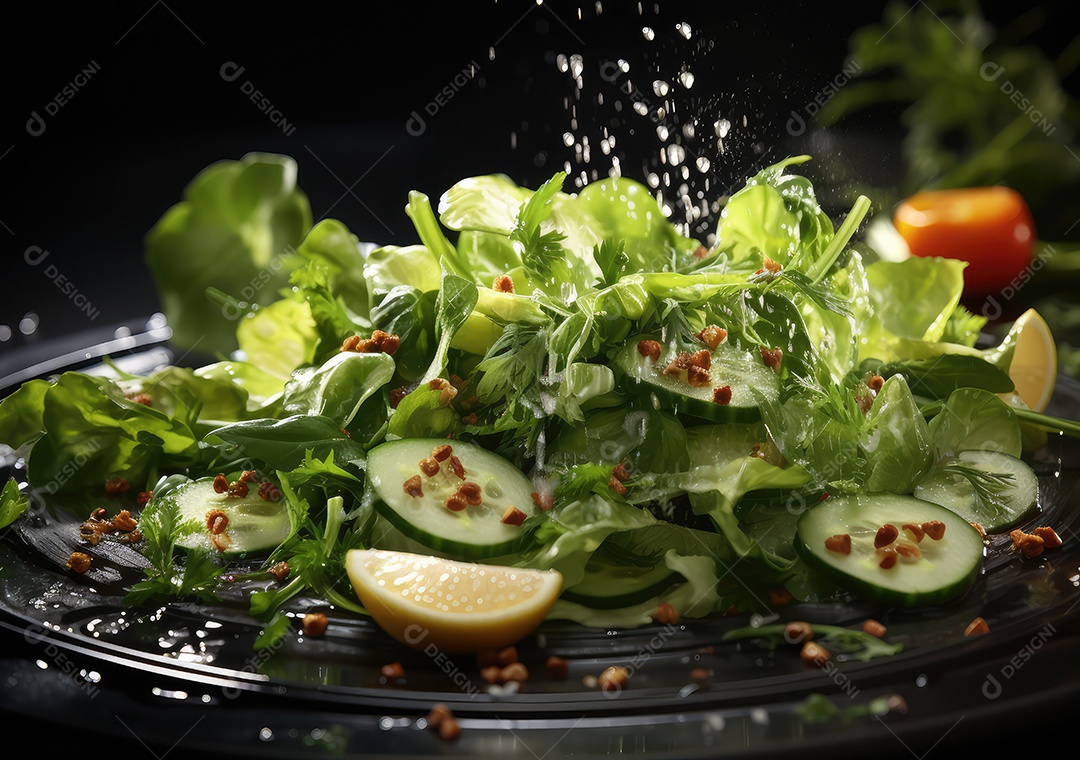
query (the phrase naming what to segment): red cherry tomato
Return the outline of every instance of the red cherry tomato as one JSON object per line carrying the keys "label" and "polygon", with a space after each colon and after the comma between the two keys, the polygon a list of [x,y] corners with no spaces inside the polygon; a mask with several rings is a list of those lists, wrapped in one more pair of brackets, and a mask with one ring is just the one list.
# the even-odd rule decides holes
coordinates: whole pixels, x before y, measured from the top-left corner
{"label": "red cherry tomato", "polygon": [[1023,197],[1012,189],[999,186],[921,191],[904,200],[894,211],[893,224],[915,256],[959,259],[969,262],[965,272],[965,292],[969,295],[986,295],[1004,289],[1032,262],[1036,236],[1032,215]]}

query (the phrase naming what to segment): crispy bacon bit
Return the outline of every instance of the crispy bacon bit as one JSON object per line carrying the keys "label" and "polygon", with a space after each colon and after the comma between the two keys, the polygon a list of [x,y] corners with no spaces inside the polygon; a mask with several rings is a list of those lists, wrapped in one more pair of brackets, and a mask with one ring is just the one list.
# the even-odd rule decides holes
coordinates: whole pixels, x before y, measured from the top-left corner
{"label": "crispy bacon bit", "polygon": [[374,330],[371,339],[380,352],[390,355],[394,354],[400,345],[400,339],[398,335],[394,334],[389,334],[381,330]]}
{"label": "crispy bacon bit", "polygon": [[708,370],[692,364],[687,370],[687,381],[691,386],[700,387],[709,386],[711,379]]}
{"label": "crispy bacon bit", "polygon": [[895,550],[901,560],[912,562],[921,559],[922,555],[920,548],[916,544],[905,541],[900,541],[893,546]]}
{"label": "crispy bacon bit", "polygon": [[386,664],[381,667],[381,675],[388,680],[396,680],[404,677],[404,668],[400,662],[395,661],[391,663]]}
{"label": "crispy bacon bit", "polygon": [[830,653],[822,646],[816,642],[812,641],[808,641],[804,643],[800,652],[800,657],[804,663],[816,665],[820,667],[830,659]]}
{"label": "crispy bacon bit", "polygon": [[358,335],[352,335],[345,338],[341,346],[341,351],[346,352],[353,352],[357,351],[357,347],[361,339]]}
{"label": "crispy bacon bit", "polygon": [[768,593],[770,601],[774,606],[785,606],[793,601],[793,597],[790,591],[782,587],[777,589],[771,590]]}
{"label": "crispy bacon bit", "polygon": [[231,498],[245,498],[248,494],[249,490],[248,481],[240,479],[237,481],[229,484],[227,492],[227,496]]}
{"label": "crispy bacon bit", "polygon": [[437,729],[443,722],[452,716],[450,709],[445,705],[440,703],[435,705],[428,714],[426,719],[428,728]]}
{"label": "crispy bacon bit", "polygon": [[461,418],[462,423],[468,426],[474,426],[478,424],[479,420],[477,413],[469,413]]}
{"label": "crispy bacon bit", "polygon": [[1043,538],[1036,534],[1030,534],[1018,529],[1010,531],[1010,539],[1012,537],[1014,549],[1018,549],[1023,552],[1026,556],[1031,557],[1039,556],[1043,551],[1045,547],[1045,542]]}
{"label": "crispy bacon bit", "polygon": [[612,471],[612,475],[621,482],[626,481],[630,475],[624,463],[620,463],[614,467]]}
{"label": "crispy bacon bit", "polygon": [[603,691],[620,690],[628,682],[629,676],[629,672],[626,668],[619,666],[612,666],[605,669],[597,678],[597,684]]}
{"label": "crispy bacon bit", "polygon": [[523,511],[513,506],[508,506],[504,512],[500,520],[502,523],[515,526],[520,526],[525,520],[527,516]]}
{"label": "crispy bacon bit", "polygon": [[783,352],[781,348],[767,348],[763,346],[759,346],[759,350],[765,365],[777,372],[779,372],[781,365],[783,356]]}
{"label": "crispy bacon bit", "polygon": [[1058,548],[1063,544],[1062,540],[1053,528],[1048,526],[1041,526],[1034,529],[1034,535],[1042,539],[1046,548]]}
{"label": "crispy bacon bit", "polygon": [[529,673],[525,665],[520,662],[513,662],[502,668],[499,674],[499,680],[504,683],[512,682],[523,683],[528,680]]}
{"label": "crispy bacon bit", "polygon": [[945,533],[946,527],[945,523],[935,520],[924,522],[920,525],[927,536],[936,541],[941,539]]}
{"label": "crispy bacon bit", "polygon": [[700,667],[696,667],[690,671],[689,677],[693,681],[700,684],[709,680],[711,676],[708,669]]}
{"label": "crispy bacon bit", "polygon": [[457,493],[464,497],[470,506],[479,506],[482,502],[482,494],[481,487],[475,482],[467,481],[460,484],[457,488]]}
{"label": "crispy bacon bit", "polygon": [[88,570],[91,564],[91,556],[83,552],[72,552],[66,564],[66,567],[76,573],[82,574]]}
{"label": "crispy bacon bit", "polygon": [[230,487],[227,479],[224,474],[219,474],[213,479],[213,490],[219,494],[226,493]]}
{"label": "crispy bacon bit", "polygon": [[508,275],[500,275],[495,278],[493,282],[493,291],[504,293],[514,293],[514,286],[512,278]]}
{"label": "crispy bacon bit", "polygon": [[419,475],[414,475],[403,482],[403,488],[404,492],[413,497],[422,497],[423,495],[421,479]]}
{"label": "crispy bacon bit", "polygon": [[874,397],[872,393],[860,392],[858,387],[851,392],[861,413],[865,415],[869,412],[873,405]]}
{"label": "crispy bacon bit", "polygon": [[829,537],[825,541],[825,548],[829,551],[837,552],[842,554],[849,555],[851,551],[851,536],[848,534],[840,534]]}
{"label": "crispy bacon bit", "polygon": [[452,446],[447,444],[443,444],[433,448],[431,456],[434,460],[441,463],[447,460],[452,454]]}
{"label": "crispy bacon bit", "polygon": [[654,621],[668,625],[676,625],[681,621],[681,616],[675,607],[668,602],[660,603],[652,616]]}
{"label": "crispy bacon bit", "polygon": [[129,544],[141,542],[143,539],[143,535],[140,530],[136,529],[120,536],[120,542]]}
{"label": "crispy bacon bit", "polygon": [[256,481],[258,478],[258,474],[256,470],[244,470],[239,477],[239,482],[245,482],[250,483]]}
{"label": "crispy bacon bit", "polygon": [[974,619],[969,623],[964,632],[964,636],[971,636],[984,634],[989,632],[989,626],[986,620],[980,616]]}
{"label": "crispy bacon bit", "polygon": [[129,490],[130,485],[126,478],[117,476],[106,479],[105,486],[105,490],[108,495],[112,496],[121,494]]}
{"label": "crispy bacon bit", "polygon": [[624,497],[628,492],[627,487],[613,475],[609,479],[608,485],[611,490]]}
{"label": "crispy bacon bit", "polygon": [[454,493],[447,497],[445,501],[446,508],[452,511],[457,512],[462,511],[468,507],[468,502],[466,498],[458,493]]}
{"label": "crispy bacon bit", "polygon": [[419,462],[419,467],[422,473],[428,477],[432,477],[438,473],[441,469],[439,462],[432,457],[426,457]]}
{"label": "crispy bacon bit", "polygon": [[897,552],[890,547],[885,549],[879,550],[878,554],[881,558],[879,564],[882,569],[890,569],[896,565],[898,558]]}
{"label": "crispy bacon bit", "polygon": [[970,524],[974,527],[983,539],[987,539],[988,535],[984,527],[978,522],[972,521]]}
{"label": "crispy bacon bit", "polygon": [[712,402],[725,406],[730,404],[732,397],[732,391],[730,385],[721,386],[713,388]]}
{"label": "crispy bacon bit", "polygon": [[446,718],[441,724],[438,729],[438,733],[440,738],[446,741],[451,741],[456,739],[461,733],[461,727],[455,718]]}
{"label": "crispy bacon bit", "polygon": [[484,681],[489,684],[501,684],[500,677],[502,669],[498,664],[491,664],[481,668],[480,674]]}
{"label": "crispy bacon bit", "polygon": [[322,613],[306,613],[303,617],[302,626],[303,634],[314,637],[320,637],[325,633],[328,627],[328,619],[326,615]]}
{"label": "crispy bacon bit", "polygon": [[276,485],[270,481],[264,481],[259,485],[258,492],[258,496],[264,500],[269,501],[277,501],[280,497],[280,491]]}
{"label": "crispy bacon bit", "polygon": [[507,663],[499,663],[499,650],[491,648],[484,648],[477,651],[476,656],[477,666],[482,669],[494,665],[500,666]]}
{"label": "crispy bacon bit", "polygon": [[389,391],[389,404],[391,409],[396,409],[405,396],[407,396],[410,391],[408,386],[403,386],[396,388]]}
{"label": "crispy bacon bit", "polygon": [[548,677],[554,680],[562,680],[568,678],[569,668],[569,662],[563,658],[554,655],[550,655],[545,662],[545,671]]}
{"label": "crispy bacon bit", "polygon": [[700,245],[694,250],[693,255],[696,259],[701,260],[709,256],[709,250],[704,244]]}
{"label": "crispy bacon bit", "polygon": [[791,621],[785,625],[784,632],[784,637],[786,642],[794,644],[799,644],[813,639],[813,629],[810,623],[803,621]]}
{"label": "crispy bacon bit", "polygon": [[711,367],[711,352],[706,349],[702,349],[695,352],[689,358],[690,365],[694,367],[698,367],[707,370]]}
{"label": "crispy bacon bit", "polygon": [[863,624],[862,628],[864,632],[878,638],[882,638],[885,636],[887,629],[882,623],[874,619],[867,619]]}
{"label": "crispy bacon bit", "polygon": [[553,506],[553,495],[548,492],[542,493],[533,491],[531,496],[533,502],[540,510],[547,511]]}
{"label": "crispy bacon bit", "polygon": [[126,398],[139,404],[149,407],[153,407],[153,399],[148,393],[136,393],[127,395]]}
{"label": "crispy bacon bit", "polygon": [[894,542],[899,535],[899,531],[893,524],[885,524],[879,528],[875,536],[874,543],[875,548],[881,548]]}
{"label": "crispy bacon bit", "polygon": [[465,470],[459,459],[456,455],[452,455],[449,460],[449,465],[454,474],[463,481],[465,477]]}
{"label": "crispy bacon bit", "polygon": [[210,540],[215,549],[219,552],[224,552],[231,545],[232,540],[228,533],[223,532],[219,534],[210,533]]}
{"label": "crispy bacon bit", "polygon": [[661,346],[658,341],[646,339],[638,342],[637,349],[640,355],[655,361],[659,360],[661,353]]}
{"label": "crispy bacon bit", "polygon": [[909,535],[912,541],[917,544],[921,542],[925,534],[923,527],[919,524],[908,523],[902,526],[902,530]]}
{"label": "crispy bacon bit", "polygon": [[447,383],[445,386],[440,388],[439,403],[445,406],[448,406],[458,393],[458,389]]}
{"label": "crispy bacon bit", "polygon": [[207,512],[206,517],[206,525],[209,532],[214,535],[222,534],[227,528],[229,523],[229,519],[226,513],[219,509],[215,509]]}
{"label": "crispy bacon bit", "polygon": [[710,324],[696,334],[696,337],[704,343],[711,350],[715,350],[727,338],[727,331],[714,324]]}
{"label": "crispy bacon bit", "polygon": [[782,267],[779,263],[767,256],[764,256],[764,269],[769,272],[774,274],[781,271]]}
{"label": "crispy bacon bit", "polygon": [[137,494],[136,500],[137,506],[144,506],[151,500],[152,496],[152,491],[142,491]]}
{"label": "crispy bacon bit", "polygon": [[133,530],[137,527],[137,521],[133,518],[128,510],[121,510],[111,521],[114,528],[118,531],[125,532],[129,532]]}
{"label": "crispy bacon bit", "polygon": [[290,571],[290,567],[286,561],[279,561],[269,568],[268,572],[280,583],[285,581],[289,577]]}
{"label": "crispy bacon bit", "polygon": [[879,392],[883,386],[884,382],[884,378],[882,376],[874,374],[866,382],[867,385],[875,394]]}

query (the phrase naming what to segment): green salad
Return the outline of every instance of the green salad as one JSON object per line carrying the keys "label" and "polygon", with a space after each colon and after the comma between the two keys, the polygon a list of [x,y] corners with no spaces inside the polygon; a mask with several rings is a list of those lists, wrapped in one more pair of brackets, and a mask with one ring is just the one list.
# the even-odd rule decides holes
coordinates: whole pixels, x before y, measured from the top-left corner
{"label": "green salad", "polygon": [[[259,620],[270,620],[302,593],[363,614],[343,567],[349,549],[382,548],[480,562],[560,571],[564,590],[549,617],[608,627],[645,625],[665,603],[685,618],[770,609],[781,599],[818,602],[861,597],[900,607],[939,604],[964,594],[982,571],[985,534],[1007,532],[1038,510],[1038,482],[1025,458],[1052,432],[1080,433],[1080,426],[1010,400],[1013,332],[991,347],[977,341],[986,321],[961,306],[965,263],[946,259],[880,260],[858,235],[872,204],[860,197],[838,225],[821,207],[795,156],[762,170],[724,202],[713,240],[692,240],[667,218],[650,189],[628,178],[606,178],[569,194],[561,172],[533,190],[498,174],[462,179],[436,201],[412,191],[404,209],[416,232],[414,245],[373,245],[334,218],[314,222],[291,158],[254,154],[207,167],[149,234],[146,252],[181,359],[146,375],[72,372],[29,382],[0,402],[0,441],[25,454],[27,483],[52,502],[83,517],[79,538],[92,563],[99,541],[124,540],[148,560],[125,600],[134,605],[189,598],[213,603],[245,584],[242,601]],[[0,524],[20,519],[28,498],[12,483],[3,490]],[[187,350],[217,357],[199,367],[184,364]]]}

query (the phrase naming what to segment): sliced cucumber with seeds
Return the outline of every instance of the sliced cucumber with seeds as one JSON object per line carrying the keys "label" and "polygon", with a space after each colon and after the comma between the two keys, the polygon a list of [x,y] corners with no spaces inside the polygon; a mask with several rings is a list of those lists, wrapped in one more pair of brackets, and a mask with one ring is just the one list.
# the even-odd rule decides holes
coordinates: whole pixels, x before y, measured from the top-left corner
{"label": "sliced cucumber with seeds", "polygon": [[[905,607],[940,604],[961,596],[969,590],[981,571],[984,548],[982,537],[968,521],[944,507],[909,496],[890,494],[863,494],[830,498],[808,509],[798,521],[795,546],[808,565],[851,592],[868,599]],[[896,538],[880,548],[874,546],[878,533],[884,526],[893,526],[897,532]],[[923,526],[927,534],[920,536],[918,530],[904,529],[906,525]],[[850,540],[848,552],[844,552],[845,536]]]}
{"label": "sliced cucumber with seeds", "polygon": [[[368,453],[367,470],[370,496],[378,513],[406,536],[437,552],[472,560],[498,556],[516,551],[523,539],[522,527],[502,521],[507,508],[514,507],[528,517],[539,512],[532,499],[533,486],[528,477],[504,458],[475,444],[438,439],[396,439],[376,446]],[[469,505],[459,511],[448,508],[447,501],[466,482],[479,486],[480,503]],[[454,473],[450,458],[438,463],[438,470],[429,475],[422,471],[421,461],[432,459],[434,450],[448,444],[463,472],[463,478]],[[406,491],[406,484],[411,482],[412,493]]]}
{"label": "sliced cucumber with seeds", "polygon": [[[233,555],[270,551],[281,544],[290,534],[291,524],[287,508],[283,500],[267,500],[258,494],[258,484],[251,484],[245,497],[237,497],[215,492],[213,484],[215,479],[207,477],[181,484],[160,498],[173,500],[178,508],[180,523],[184,526],[177,539],[176,544],[187,549],[199,549]],[[221,532],[213,534],[208,526],[208,515],[216,511],[223,513],[225,519],[216,523]]]}
{"label": "sliced cucumber with seeds", "polygon": [[969,521],[977,522],[989,533],[997,533],[1018,523],[1036,507],[1038,500],[1038,478],[1030,466],[1021,459],[1002,452],[971,450],[939,462],[924,480],[914,487],[914,496],[944,506]]}
{"label": "sliced cucumber with seeds", "polygon": [[[753,422],[760,419],[759,404],[778,397],[780,384],[778,372],[766,365],[759,351],[744,351],[727,342],[721,343],[711,354],[706,378],[692,385],[685,370],[668,373],[664,371],[682,352],[662,343],[660,357],[654,360],[638,349],[642,340],[653,340],[652,336],[640,335],[633,338],[613,356],[614,363],[638,390],[651,394],[661,408],[717,422]],[[729,398],[726,391],[716,391],[725,388],[731,392]]]}

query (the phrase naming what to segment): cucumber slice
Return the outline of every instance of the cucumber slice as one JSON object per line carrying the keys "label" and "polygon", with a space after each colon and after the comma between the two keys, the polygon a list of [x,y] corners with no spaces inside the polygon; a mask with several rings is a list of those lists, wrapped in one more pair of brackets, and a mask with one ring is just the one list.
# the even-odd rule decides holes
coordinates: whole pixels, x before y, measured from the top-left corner
{"label": "cucumber slice", "polygon": [[[778,373],[766,365],[758,352],[744,351],[727,342],[721,344],[712,352],[707,383],[691,386],[683,372],[674,376],[665,374],[665,370],[679,352],[671,346],[661,344],[661,356],[655,361],[638,351],[638,344],[643,340],[653,340],[652,336],[640,335],[633,338],[613,356],[614,365],[640,390],[651,394],[661,408],[717,422],[754,422],[760,419],[759,404],[766,400],[775,400],[779,394],[780,382]],[[726,387],[730,388],[730,400],[725,404],[714,401],[714,389]]]}
{"label": "cucumber slice", "polygon": [[[207,477],[181,484],[161,497],[172,500],[178,507],[180,522],[184,525],[176,541],[177,545],[187,549],[199,549],[231,555],[247,554],[272,550],[282,543],[290,534],[292,524],[284,501],[267,500],[258,495],[256,487],[252,487],[246,496],[239,498],[215,492],[212,478]],[[216,510],[223,512],[228,520],[223,532],[219,533],[215,543],[207,524],[209,513]]]}
{"label": "cucumber slice", "polygon": [[597,609],[617,609],[640,604],[659,595],[675,584],[685,581],[684,576],[661,563],[653,567],[645,566],[619,565],[595,553],[586,564],[584,579],[562,593],[563,599]]}
{"label": "cucumber slice", "polygon": [[[961,596],[968,591],[980,573],[984,549],[982,537],[968,521],[942,506],[904,495],[877,493],[830,498],[806,510],[798,521],[795,546],[807,564],[851,592],[872,600],[904,607],[939,604]],[[914,547],[917,558],[897,556],[892,567],[882,568],[883,550],[874,548],[878,529],[887,524],[895,526],[901,534],[890,546]],[[928,534],[916,542],[902,526],[909,524],[923,524],[936,520],[945,526],[943,535],[936,541]],[[828,549],[825,542],[833,536],[850,536],[850,554]]]}
{"label": "cucumber slice", "polygon": [[[1021,459],[1003,452],[971,450],[945,460],[938,464],[925,480],[916,485],[913,496],[946,507],[967,520],[979,523],[988,533],[1000,532],[1017,524],[1036,507],[1038,500],[1038,479],[1031,467]],[[982,472],[1010,476],[1001,484],[980,496],[972,480],[948,469],[949,465],[958,465]]]}
{"label": "cucumber slice", "polygon": [[[529,517],[539,512],[532,499],[533,486],[529,478],[504,458],[475,444],[444,439],[419,438],[394,440],[376,446],[368,454],[367,471],[372,501],[378,513],[405,535],[436,552],[471,560],[493,557],[510,553],[519,547],[523,539],[522,527],[501,522],[507,507],[515,507]],[[420,470],[421,461],[432,457],[433,449],[448,444],[464,471],[464,479],[454,474],[448,458],[431,477]],[[447,499],[466,481],[480,486],[482,503],[454,512],[446,506]],[[422,495],[414,496],[405,491],[405,483],[415,476],[419,479]]]}

